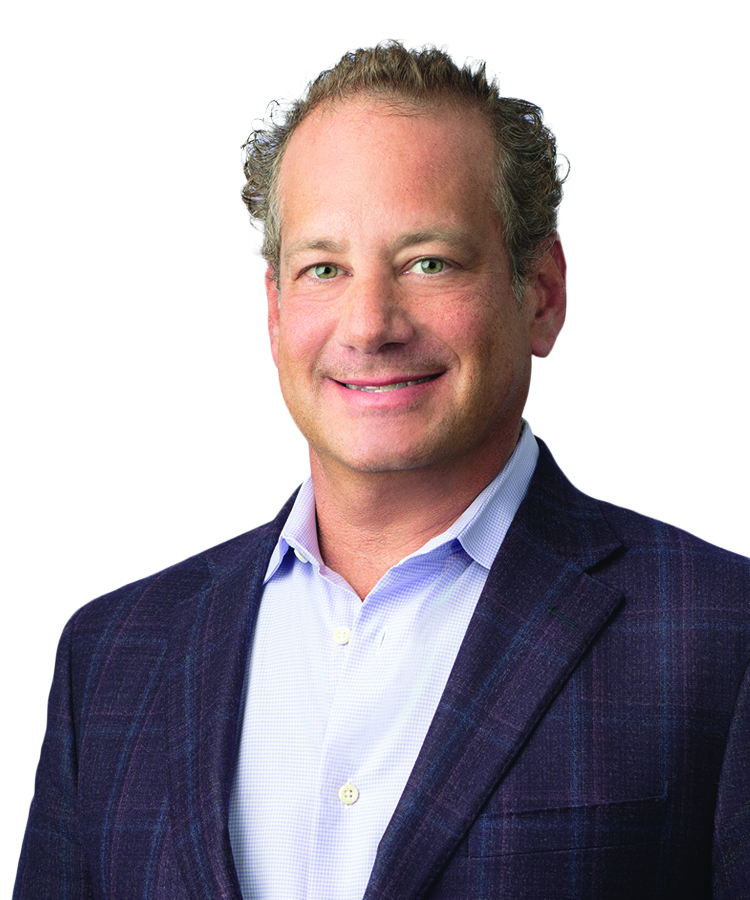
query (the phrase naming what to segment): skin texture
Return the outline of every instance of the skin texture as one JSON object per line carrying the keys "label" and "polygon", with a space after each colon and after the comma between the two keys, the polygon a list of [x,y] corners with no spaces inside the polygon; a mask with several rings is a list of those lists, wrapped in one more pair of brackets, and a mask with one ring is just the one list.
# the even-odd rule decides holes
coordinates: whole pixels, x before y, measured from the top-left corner
{"label": "skin texture", "polygon": [[[505,464],[515,445],[529,385],[532,355],[545,356],[551,350],[565,316],[564,256],[556,238],[545,247],[520,309],[513,294],[501,225],[490,204],[494,145],[486,125],[477,112],[444,107],[405,113],[374,99],[357,98],[315,111],[299,127],[283,156],[279,181],[282,233],[279,282],[267,274],[269,333],[285,402],[310,446],[321,546],[326,563],[347,578],[344,570],[355,572],[361,597],[393,563],[448,526]],[[363,561],[354,559],[363,549],[380,560],[368,577],[360,576]],[[383,387],[430,379],[386,391]]]}

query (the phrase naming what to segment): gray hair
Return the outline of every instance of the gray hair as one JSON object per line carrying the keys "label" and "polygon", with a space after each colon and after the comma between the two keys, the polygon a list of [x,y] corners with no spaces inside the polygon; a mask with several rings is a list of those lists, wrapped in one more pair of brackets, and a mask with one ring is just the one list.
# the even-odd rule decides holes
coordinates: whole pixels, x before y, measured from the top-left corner
{"label": "gray hair", "polygon": [[557,211],[562,198],[563,177],[558,172],[555,135],[543,124],[541,109],[528,101],[500,96],[496,80],[487,80],[484,62],[459,68],[444,51],[431,47],[408,51],[400,42],[388,41],[374,47],[348,52],[332,69],[324,71],[309,85],[304,95],[282,111],[278,103],[268,119],[252,132],[243,148],[246,183],[241,194],[252,218],[264,224],[262,253],[277,274],[282,240],[277,191],[279,171],[285,150],[298,125],[316,108],[361,94],[421,108],[447,103],[473,106],[481,112],[488,124],[497,144],[494,205],[501,222],[516,296],[522,299],[525,283],[543,244],[557,229]]}

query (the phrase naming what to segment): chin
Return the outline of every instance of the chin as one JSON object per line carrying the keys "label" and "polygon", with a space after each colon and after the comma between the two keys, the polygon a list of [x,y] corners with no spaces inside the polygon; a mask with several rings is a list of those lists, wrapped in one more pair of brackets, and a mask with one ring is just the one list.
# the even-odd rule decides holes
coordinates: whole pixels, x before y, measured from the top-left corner
{"label": "chin", "polygon": [[382,473],[414,470],[447,461],[452,455],[447,447],[437,448],[429,443],[398,448],[381,446],[367,449],[362,447],[343,449],[338,452],[324,454],[344,464],[349,469],[365,473]]}
{"label": "chin", "polygon": [[409,471],[427,465],[424,462],[410,458],[389,458],[387,459],[357,460],[349,463],[349,468],[364,473],[382,473],[404,471]]}

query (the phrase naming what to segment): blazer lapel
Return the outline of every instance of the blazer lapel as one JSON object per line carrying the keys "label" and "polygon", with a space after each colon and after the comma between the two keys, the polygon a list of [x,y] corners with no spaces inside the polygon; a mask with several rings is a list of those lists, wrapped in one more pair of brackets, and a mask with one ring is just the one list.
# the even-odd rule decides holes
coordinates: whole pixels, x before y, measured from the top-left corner
{"label": "blazer lapel", "polygon": [[563,478],[544,445],[532,484],[493,565],[424,744],[393,817],[380,844],[365,900],[414,900],[423,896],[443,867],[586,650],[619,605],[622,596],[585,573],[620,546],[594,502],[580,494]]}
{"label": "blazer lapel", "polygon": [[241,900],[228,832],[228,803],[235,756],[243,684],[251,631],[259,606],[267,564],[292,504],[291,499],[274,522],[197,557],[193,564],[205,566],[207,575],[200,590],[187,599],[176,593],[176,604],[170,642],[167,681],[167,717],[169,760],[169,800],[174,844],[184,879],[193,900]]}

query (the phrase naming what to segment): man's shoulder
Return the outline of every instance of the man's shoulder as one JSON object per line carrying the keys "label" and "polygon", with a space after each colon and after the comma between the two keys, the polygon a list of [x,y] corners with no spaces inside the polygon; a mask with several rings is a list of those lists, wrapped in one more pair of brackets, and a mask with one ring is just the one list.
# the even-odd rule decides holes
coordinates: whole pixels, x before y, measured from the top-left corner
{"label": "man's shoulder", "polygon": [[66,628],[78,631],[100,630],[107,627],[116,619],[124,621],[129,617],[134,618],[142,629],[150,626],[157,630],[168,626],[170,612],[209,589],[218,582],[227,583],[266,568],[268,560],[293,503],[294,495],[285,504],[275,519],[147,576],[109,592],[87,603],[74,613]]}
{"label": "man's shoulder", "polygon": [[628,549],[646,551],[675,553],[698,557],[709,557],[723,560],[727,565],[735,565],[741,568],[750,569],[750,558],[713,544],[677,526],[624,507],[608,502],[591,498],[611,527]]}
{"label": "man's shoulder", "polygon": [[634,609],[655,612],[667,606],[675,616],[682,615],[686,621],[695,619],[698,627],[714,628],[721,632],[731,631],[744,634],[746,638],[750,629],[750,558],[714,545],[676,526],[605,501],[595,501],[605,519],[622,544],[622,549],[595,577],[612,586],[623,590]]}
{"label": "man's shoulder", "polygon": [[556,464],[548,448],[540,441],[540,456],[537,471],[530,487],[529,518],[545,520],[541,527],[546,539],[563,553],[570,547],[578,551],[589,542],[610,543],[613,549],[611,562],[627,563],[627,567],[658,568],[665,572],[676,572],[680,569],[690,575],[716,578],[724,584],[733,580],[747,588],[750,583],[750,558],[714,545],[676,526],[627,508],[589,496],[571,484]]}

